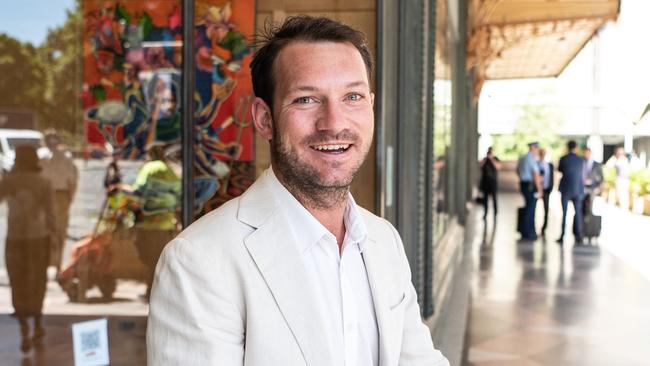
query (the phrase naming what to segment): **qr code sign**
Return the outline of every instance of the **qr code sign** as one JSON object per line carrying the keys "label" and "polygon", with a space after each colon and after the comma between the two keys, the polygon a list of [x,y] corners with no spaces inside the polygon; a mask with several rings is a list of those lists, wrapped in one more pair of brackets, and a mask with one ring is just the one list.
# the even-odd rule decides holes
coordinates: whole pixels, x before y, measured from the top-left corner
{"label": "qr code sign", "polygon": [[104,366],[110,364],[109,355],[108,334],[107,330],[108,320],[104,318],[76,323],[72,325],[73,346],[75,366]]}
{"label": "qr code sign", "polygon": [[92,330],[94,331],[82,332],[81,335],[81,351],[84,352],[93,351],[100,347],[100,334],[99,330]]}

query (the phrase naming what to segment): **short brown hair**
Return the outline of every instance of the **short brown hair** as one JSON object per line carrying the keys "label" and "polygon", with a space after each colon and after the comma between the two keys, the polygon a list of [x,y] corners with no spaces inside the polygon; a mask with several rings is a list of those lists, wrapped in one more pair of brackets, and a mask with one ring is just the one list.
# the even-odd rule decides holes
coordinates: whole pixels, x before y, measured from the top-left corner
{"label": "short brown hair", "polygon": [[260,46],[254,55],[250,66],[252,75],[253,88],[255,95],[263,100],[272,110],[272,106],[275,83],[273,72],[273,65],[280,51],[290,43],[295,41],[318,42],[347,42],[353,45],[359,52],[365,64],[370,81],[373,65],[372,58],[363,33],[337,21],[323,17],[314,17],[301,15],[287,18],[281,26],[267,25],[258,40]]}

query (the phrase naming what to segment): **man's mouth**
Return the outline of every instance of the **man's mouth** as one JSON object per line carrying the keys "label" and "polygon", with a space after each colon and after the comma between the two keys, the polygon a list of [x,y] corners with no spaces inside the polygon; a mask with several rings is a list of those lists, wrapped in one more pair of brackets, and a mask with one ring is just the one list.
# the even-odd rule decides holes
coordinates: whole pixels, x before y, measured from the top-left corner
{"label": "man's mouth", "polygon": [[331,153],[342,153],[348,150],[352,145],[353,144],[344,143],[341,143],[337,144],[327,144],[311,145],[311,148],[315,150],[320,152]]}

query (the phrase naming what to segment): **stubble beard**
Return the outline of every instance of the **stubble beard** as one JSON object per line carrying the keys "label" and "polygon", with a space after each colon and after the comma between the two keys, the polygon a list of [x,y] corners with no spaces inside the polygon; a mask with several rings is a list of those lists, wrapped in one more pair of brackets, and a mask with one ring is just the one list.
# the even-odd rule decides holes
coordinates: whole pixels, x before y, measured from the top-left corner
{"label": "stubble beard", "polygon": [[[307,162],[301,161],[296,150],[289,145],[284,146],[276,128],[273,132],[273,138],[270,142],[272,163],[279,173],[279,179],[298,201],[306,207],[321,210],[330,209],[345,203],[350,189],[351,184],[365,159],[367,152],[366,150],[361,158],[351,170],[349,176],[339,181],[326,182],[321,179],[319,171]],[[326,140],[322,137],[312,136],[310,140]]]}

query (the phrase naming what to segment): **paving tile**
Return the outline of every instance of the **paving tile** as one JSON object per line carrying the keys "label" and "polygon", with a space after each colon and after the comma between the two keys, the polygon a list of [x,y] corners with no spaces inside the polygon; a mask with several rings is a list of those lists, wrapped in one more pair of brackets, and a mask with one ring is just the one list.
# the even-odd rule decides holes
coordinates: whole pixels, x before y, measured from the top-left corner
{"label": "paving tile", "polygon": [[[575,248],[569,240],[562,248],[551,239],[558,236],[558,227],[549,227],[548,236],[529,243],[519,242],[514,230],[515,210],[520,198],[517,194],[500,194],[500,212],[507,213],[499,217],[495,228],[488,227],[483,235],[490,238],[491,246],[481,245],[481,240],[475,240],[475,274],[472,285],[473,296],[470,325],[468,331],[468,360],[465,366],[512,365],[552,365],[573,366],[650,365],[650,271],[641,268],[640,263],[650,263],[650,251],[647,241],[650,218],[609,207],[603,215],[603,231],[598,247]],[[551,215],[556,225],[560,214],[559,205],[551,196]]]}

